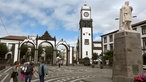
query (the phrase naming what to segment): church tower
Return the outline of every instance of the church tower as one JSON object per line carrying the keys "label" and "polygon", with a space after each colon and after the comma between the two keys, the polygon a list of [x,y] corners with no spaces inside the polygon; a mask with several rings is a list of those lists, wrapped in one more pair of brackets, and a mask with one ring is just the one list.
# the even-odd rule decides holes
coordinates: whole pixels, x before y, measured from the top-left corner
{"label": "church tower", "polygon": [[80,32],[79,45],[79,59],[82,59],[86,57],[90,58],[90,61],[92,59],[93,49],[92,50],[93,46],[92,48],[93,44],[93,34],[92,23],[91,14],[91,10],[90,6],[89,6],[86,4],[83,5],[85,6],[82,6],[80,14],[80,24],[79,22],[80,26],[80,29],[79,27]]}

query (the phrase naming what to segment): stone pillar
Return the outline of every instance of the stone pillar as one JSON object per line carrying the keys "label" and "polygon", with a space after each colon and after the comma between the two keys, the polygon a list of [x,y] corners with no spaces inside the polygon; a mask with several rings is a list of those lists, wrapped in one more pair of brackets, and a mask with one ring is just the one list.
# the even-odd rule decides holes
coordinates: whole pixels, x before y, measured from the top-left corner
{"label": "stone pillar", "polygon": [[20,61],[20,54],[19,53],[21,52],[18,52],[19,47],[18,44],[15,44],[14,55],[14,63],[16,61]]}
{"label": "stone pillar", "polygon": [[67,67],[70,63],[70,50],[67,50],[67,54],[66,65]]}
{"label": "stone pillar", "polygon": [[34,62],[37,63],[38,61],[38,49],[35,49],[35,52],[34,59],[35,57]]}
{"label": "stone pillar", "polygon": [[57,51],[56,48],[53,52],[53,65],[57,64],[56,63],[56,55]]}
{"label": "stone pillar", "polygon": [[72,64],[74,64],[74,47],[72,47]]}
{"label": "stone pillar", "polygon": [[123,31],[124,32],[119,32],[115,34],[114,43],[114,49],[113,66],[113,82],[134,82],[133,80],[135,75],[139,74],[143,74],[143,69],[142,64],[143,66],[142,55],[142,51],[141,47],[140,34],[135,32],[131,32]]}
{"label": "stone pillar", "polygon": [[68,59],[70,59],[69,63],[72,64],[73,52],[73,47],[70,47],[70,58]]}

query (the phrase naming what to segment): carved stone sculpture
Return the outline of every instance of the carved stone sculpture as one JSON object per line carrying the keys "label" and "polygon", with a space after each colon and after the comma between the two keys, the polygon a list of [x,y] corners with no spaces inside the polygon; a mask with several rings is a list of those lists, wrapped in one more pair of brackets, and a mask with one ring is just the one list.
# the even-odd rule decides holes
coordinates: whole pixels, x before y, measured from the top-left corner
{"label": "carved stone sculpture", "polygon": [[30,56],[32,55],[31,52],[31,48],[28,48],[27,52],[26,53],[26,61],[31,61],[32,57]]}
{"label": "carved stone sculpture", "polygon": [[41,54],[41,58],[45,61],[46,57],[46,53],[44,48]]}
{"label": "carved stone sculpture", "polygon": [[120,23],[120,25],[119,23],[120,27],[119,31],[123,31],[132,30],[131,24],[132,18],[132,12],[133,8],[130,6],[129,5],[129,1],[125,1],[125,5],[120,9],[120,21],[119,19]]}

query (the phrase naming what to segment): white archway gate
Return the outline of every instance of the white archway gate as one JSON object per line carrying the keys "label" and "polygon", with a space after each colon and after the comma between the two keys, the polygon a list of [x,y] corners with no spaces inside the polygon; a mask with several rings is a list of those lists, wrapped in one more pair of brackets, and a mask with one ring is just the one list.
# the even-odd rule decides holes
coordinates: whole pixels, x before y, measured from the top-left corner
{"label": "white archway gate", "polygon": [[[20,48],[21,48],[23,44],[24,46],[25,42],[27,44],[28,43],[32,44],[32,45],[34,48],[34,50],[36,49],[36,44],[34,40],[29,38],[28,36],[28,38],[23,41],[24,42],[19,43],[18,48],[18,55],[17,60],[22,62],[21,58],[22,59],[25,59],[25,61],[35,61],[35,56],[36,52],[34,51],[34,53],[35,54],[31,54],[31,50],[31,48],[28,48],[28,50],[30,53],[30,54],[23,54],[23,57],[22,55],[21,57],[22,54],[20,54],[21,50]],[[26,53],[27,53],[27,52],[26,51]]]}
{"label": "white archway gate", "polygon": [[70,63],[71,65],[70,61],[72,58],[71,59],[72,56],[70,54],[70,45],[66,43],[67,42],[62,39],[57,43],[56,48],[57,49],[59,45],[63,45],[66,49],[66,65],[68,66]]}
{"label": "white archway gate", "polygon": [[56,53],[56,46],[55,48],[56,44],[56,38],[54,38],[56,37],[52,38],[47,31],[43,34],[43,35],[39,37],[38,34],[35,38],[34,36],[33,39],[29,37],[23,41],[24,42],[19,43],[18,48],[18,57],[16,57],[19,62],[21,58],[20,57],[20,50],[21,46],[25,43],[31,43],[34,47],[34,62],[37,63],[39,59],[38,58],[38,47],[43,43],[49,43],[53,49],[53,63],[51,64],[55,64],[56,62],[55,63]]}

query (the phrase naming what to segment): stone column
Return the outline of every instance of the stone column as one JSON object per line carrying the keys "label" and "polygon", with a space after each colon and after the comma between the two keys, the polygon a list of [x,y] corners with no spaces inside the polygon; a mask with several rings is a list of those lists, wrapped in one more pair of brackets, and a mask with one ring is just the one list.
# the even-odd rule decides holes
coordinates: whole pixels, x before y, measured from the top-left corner
{"label": "stone column", "polygon": [[72,64],[74,64],[74,47],[72,47]]}
{"label": "stone column", "polygon": [[143,69],[142,64],[143,66],[142,55],[142,51],[141,47],[140,34],[135,32],[131,32],[123,31],[124,32],[119,32],[115,34],[114,43],[114,49],[113,66],[113,82],[134,82],[133,80],[135,75],[142,74],[143,74]]}
{"label": "stone column", "polygon": [[67,54],[66,58],[67,56],[66,62],[66,66],[68,66],[70,61],[70,50],[67,50]]}
{"label": "stone column", "polygon": [[18,51],[19,47],[18,44],[15,44],[14,55],[14,63],[16,61],[20,61],[20,55]]}
{"label": "stone column", "polygon": [[70,55],[71,57],[70,53],[70,49],[68,52],[68,64],[70,64]]}
{"label": "stone column", "polygon": [[73,58],[73,47],[70,47],[70,58],[68,59],[70,59],[69,63],[72,64]]}
{"label": "stone column", "polygon": [[35,49],[35,52],[34,59],[35,57],[34,62],[37,63],[38,61],[38,49]]}
{"label": "stone column", "polygon": [[55,48],[53,51],[53,65],[57,64],[56,63],[56,56],[57,50]]}

